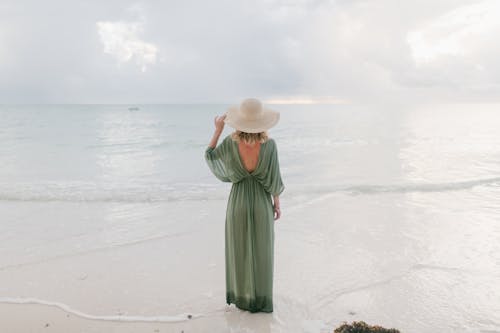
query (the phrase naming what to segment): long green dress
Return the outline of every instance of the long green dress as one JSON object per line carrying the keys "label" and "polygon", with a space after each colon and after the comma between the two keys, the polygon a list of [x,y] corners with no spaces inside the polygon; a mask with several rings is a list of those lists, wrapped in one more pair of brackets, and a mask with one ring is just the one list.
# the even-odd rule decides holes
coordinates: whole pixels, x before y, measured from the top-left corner
{"label": "long green dress", "polygon": [[205,153],[205,159],[212,173],[222,182],[233,182],[228,200],[225,223],[225,258],[226,280],[226,304],[234,303],[238,308],[252,312],[273,312],[274,235],[274,214],[272,204],[272,196],[281,194],[285,188],[280,173],[277,147],[274,139],[270,138],[261,144],[257,166],[255,170],[250,173],[245,169],[238,150],[238,143],[232,139],[228,134],[216,148],[208,147]]}

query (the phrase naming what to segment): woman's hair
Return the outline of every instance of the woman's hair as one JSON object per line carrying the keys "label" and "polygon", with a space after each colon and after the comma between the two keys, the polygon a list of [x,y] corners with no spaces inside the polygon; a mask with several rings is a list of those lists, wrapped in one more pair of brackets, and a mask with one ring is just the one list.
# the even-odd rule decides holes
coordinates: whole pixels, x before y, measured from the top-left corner
{"label": "woman's hair", "polygon": [[258,133],[250,133],[244,132],[237,130],[235,130],[232,134],[231,132],[231,137],[235,142],[243,141],[249,144],[252,144],[256,142],[260,142],[263,143],[268,140],[268,135],[267,131],[262,132]]}

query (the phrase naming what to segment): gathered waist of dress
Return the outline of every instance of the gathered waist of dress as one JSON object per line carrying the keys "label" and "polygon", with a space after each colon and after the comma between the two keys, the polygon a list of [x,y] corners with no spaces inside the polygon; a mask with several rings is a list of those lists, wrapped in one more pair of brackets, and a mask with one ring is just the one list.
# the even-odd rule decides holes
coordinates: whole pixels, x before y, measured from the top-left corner
{"label": "gathered waist of dress", "polygon": [[249,174],[245,176],[240,179],[239,181],[233,183],[236,184],[240,183],[246,180],[253,180],[257,181],[257,178],[253,175]]}

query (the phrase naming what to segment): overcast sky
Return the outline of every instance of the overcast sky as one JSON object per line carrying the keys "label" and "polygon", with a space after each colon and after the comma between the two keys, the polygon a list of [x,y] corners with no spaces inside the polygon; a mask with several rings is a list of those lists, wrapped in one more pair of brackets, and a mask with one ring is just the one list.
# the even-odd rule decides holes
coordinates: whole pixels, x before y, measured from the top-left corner
{"label": "overcast sky", "polygon": [[232,103],[245,97],[257,97],[269,102],[296,102],[445,101],[495,102],[500,100],[500,2],[496,0],[376,0],[363,1],[283,0],[229,0],[99,1],[46,1],[0,0],[0,103]]}

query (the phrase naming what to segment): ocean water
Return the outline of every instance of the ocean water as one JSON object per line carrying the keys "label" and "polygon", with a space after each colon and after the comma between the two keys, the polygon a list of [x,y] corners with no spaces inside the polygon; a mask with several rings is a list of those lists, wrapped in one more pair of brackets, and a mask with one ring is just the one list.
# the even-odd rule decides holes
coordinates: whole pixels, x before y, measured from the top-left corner
{"label": "ocean water", "polygon": [[[129,111],[127,105],[30,105],[26,106],[0,106],[0,145],[2,157],[0,200],[21,201],[144,202],[211,199],[214,193],[220,198],[225,197],[218,190],[228,188],[214,181],[201,158],[211,136],[214,116],[223,112],[225,105],[142,105],[139,111]],[[308,194],[312,195],[342,191],[353,193],[406,192],[424,191],[433,192],[496,185],[500,179],[498,126],[500,122],[497,105],[451,105],[430,106],[412,109],[400,108],[385,109],[368,106],[303,106],[280,106],[283,120],[269,133],[278,141],[283,172],[293,190],[288,195]],[[226,127],[223,136],[231,133],[231,128]]]}
{"label": "ocean water", "polygon": [[[491,104],[423,105],[274,105],[281,113],[280,123],[268,133],[276,139],[285,190],[282,195],[283,218],[276,222],[275,315],[254,321],[233,309],[227,314],[224,290],[224,212],[231,184],[217,181],[204,162],[204,152],[213,133],[213,117],[224,112],[226,105],[0,105],[0,302],[55,304],[63,310],[88,318],[169,322],[173,329],[193,327],[191,321],[209,320],[222,331],[244,326],[249,332],[327,331],[343,321],[360,320],[396,327],[405,332],[500,332],[500,105]],[[193,314],[194,319],[184,320],[185,313]],[[233,130],[226,127],[221,138]]]}

